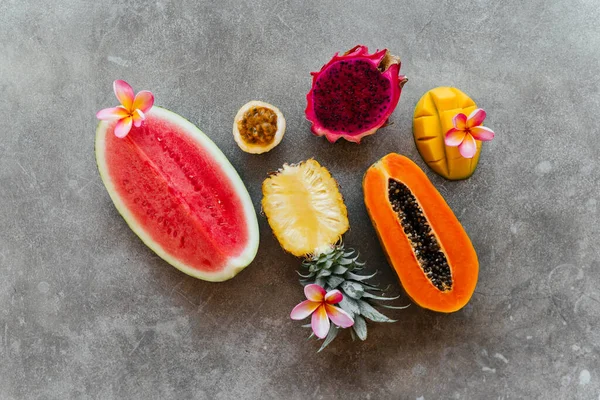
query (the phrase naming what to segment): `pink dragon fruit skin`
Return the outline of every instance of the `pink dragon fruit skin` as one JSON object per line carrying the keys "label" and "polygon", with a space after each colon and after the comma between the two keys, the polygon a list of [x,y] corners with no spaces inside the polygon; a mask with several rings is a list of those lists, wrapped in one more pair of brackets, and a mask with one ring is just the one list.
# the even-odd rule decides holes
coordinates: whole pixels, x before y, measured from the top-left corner
{"label": "pink dragon fruit skin", "polygon": [[312,123],[311,130],[316,136],[324,136],[332,143],[341,138],[358,143],[364,137],[372,134],[385,124],[398,103],[402,88],[408,79],[400,73],[400,59],[392,55],[385,49],[369,55],[367,46],[358,45],[342,55],[337,54],[318,72],[312,72],[313,80],[311,89],[307,95],[306,118]]}

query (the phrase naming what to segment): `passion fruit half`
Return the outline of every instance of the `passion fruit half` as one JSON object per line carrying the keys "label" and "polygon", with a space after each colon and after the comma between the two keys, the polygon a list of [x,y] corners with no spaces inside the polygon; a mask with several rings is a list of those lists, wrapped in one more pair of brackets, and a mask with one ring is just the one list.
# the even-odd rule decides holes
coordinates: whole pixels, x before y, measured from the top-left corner
{"label": "passion fruit half", "polygon": [[253,100],[241,107],[235,117],[233,127],[233,135],[236,142],[243,151],[254,154],[259,154],[270,151],[281,142],[285,131],[286,123],[283,115],[277,107],[265,102]]}

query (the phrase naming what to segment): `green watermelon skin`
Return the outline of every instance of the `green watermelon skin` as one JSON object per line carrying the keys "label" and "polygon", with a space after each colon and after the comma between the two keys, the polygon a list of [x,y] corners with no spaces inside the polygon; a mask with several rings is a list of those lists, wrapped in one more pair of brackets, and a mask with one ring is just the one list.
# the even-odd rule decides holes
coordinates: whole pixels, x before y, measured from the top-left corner
{"label": "green watermelon skin", "polygon": [[100,121],[96,134],[96,158],[101,177],[114,204],[129,226],[147,246],[167,262],[188,275],[204,280],[217,282],[230,279],[251,263],[255,256],[259,245],[259,234],[256,213],[246,188],[234,168],[214,143],[194,125],[182,117],[165,109],[155,106],[150,111],[141,127],[134,127],[126,137],[121,139],[114,135],[115,122]]}

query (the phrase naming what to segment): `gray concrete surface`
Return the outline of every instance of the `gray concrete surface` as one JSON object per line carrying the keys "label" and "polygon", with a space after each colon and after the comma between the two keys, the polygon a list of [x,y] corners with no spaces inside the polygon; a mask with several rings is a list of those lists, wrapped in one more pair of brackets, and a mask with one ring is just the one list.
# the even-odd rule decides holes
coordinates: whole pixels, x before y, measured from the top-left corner
{"label": "gray concrete surface", "polygon": [[[598,399],[600,395],[600,298],[599,195],[600,11],[596,0],[416,1],[182,1],[1,0],[0,9],[0,399]],[[109,199],[96,170],[93,145],[96,110],[116,104],[110,85],[117,77],[129,81],[136,90],[152,89],[159,104],[188,118],[213,138],[240,172],[259,211],[262,178],[282,164],[315,156],[340,182],[350,213],[351,231],[346,235],[393,293],[402,293],[384,258],[362,203],[361,176],[370,164],[390,151],[405,154],[424,167],[411,137],[412,109],[424,91],[445,84],[461,88],[489,112],[486,124],[497,132],[495,141],[485,144],[477,173],[465,182],[447,182],[427,171],[463,223],[480,255],[481,271],[478,287],[468,307],[450,316],[431,313],[415,307],[393,313],[399,323],[371,326],[368,342],[359,343],[344,335],[320,355],[315,342],[306,342],[306,331],[287,317],[291,308],[302,299],[295,270],[300,262],[279,249],[264,218],[260,217],[261,245],[256,261],[232,281],[215,285],[189,278],[160,260],[129,230]],[[402,71],[410,77],[390,126],[360,144],[331,144],[310,134],[303,112],[311,75],[336,52],[358,44],[389,48],[403,59]],[[287,116],[288,132],[279,148],[264,156],[245,155],[235,146],[231,133],[232,118],[240,106],[252,98],[276,103]]]}

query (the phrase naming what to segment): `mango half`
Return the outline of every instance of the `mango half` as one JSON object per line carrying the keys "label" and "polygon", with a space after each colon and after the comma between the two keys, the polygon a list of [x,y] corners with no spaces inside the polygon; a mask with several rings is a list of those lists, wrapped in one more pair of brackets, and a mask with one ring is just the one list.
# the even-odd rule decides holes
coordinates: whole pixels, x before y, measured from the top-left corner
{"label": "mango half", "polygon": [[449,87],[438,87],[425,93],[416,105],[413,121],[413,133],[415,142],[420,155],[432,170],[449,180],[459,180],[469,178],[477,167],[482,143],[477,140],[477,151],[472,160],[462,157],[457,147],[446,146],[444,139],[445,133],[453,127],[452,119],[456,114],[461,113],[468,115],[477,108],[475,102],[468,96],[457,88]]}

